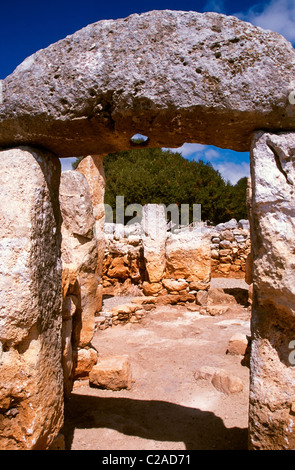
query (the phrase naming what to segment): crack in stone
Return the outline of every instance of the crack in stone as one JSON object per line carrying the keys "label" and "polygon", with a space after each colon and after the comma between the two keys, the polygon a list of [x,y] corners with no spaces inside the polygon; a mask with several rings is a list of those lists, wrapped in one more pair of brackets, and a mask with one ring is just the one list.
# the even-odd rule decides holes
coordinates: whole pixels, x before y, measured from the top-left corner
{"label": "crack in stone", "polygon": [[267,144],[267,145],[273,153],[274,155],[276,164],[278,169],[284,176],[288,184],[293,186],[294,185],[292,181],[289,178],[287,173],[283,168],[281,161],[281,159],[279,153],[272,142],[268,141]]}

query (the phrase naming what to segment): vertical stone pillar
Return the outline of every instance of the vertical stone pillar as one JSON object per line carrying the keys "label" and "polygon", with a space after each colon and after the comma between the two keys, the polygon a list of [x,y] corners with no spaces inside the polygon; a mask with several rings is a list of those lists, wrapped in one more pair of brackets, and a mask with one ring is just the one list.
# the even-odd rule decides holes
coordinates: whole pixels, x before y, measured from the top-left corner
{"label": "vertical stone pillar", "polygon": [[89,185],[93,210],[93,213],[95,221],[94,233],[97,243],[97,273],[99,277],[99,283],[97,291],[97,295],[100,301],[100,311],[102,306],[102,289],[103,291],[101,280],[103,263],[105,254],[105,239],[104,230],[105,212],[104,205],[105,183],[105,177],[103,165],[103,156],[97,155],[91,155],[82,159],[77,168],[77,170],[84,175]]}
{"label": "vertical stone pillar", "polygon": [[94,218],[89,185],[84,175],[76,171],[64,171],[61,176],[60,193],[60,202],[62,218],[62,251],[63,273],[63,363],[65,379],[65,396],[68,396],[71,390],[75,371],[74,357],[78,356],[80,350],[88,346],[93,337],[95,326],[95,316],[100,308],[100,301],[97,291],[100,277],[97,273],[97,262],[98,252],[96,239],[94,235]]}
{"label": "vertical stone pillar", "polygon": [[63,376],[61,362],[61,274],[60,251],[60,220],[58,193],[60,174],[60,160],[48,153],[27,147],[21,147],[0,152],[0,192],[1,196],[0,213],[0,361],[0,449],[19,450],[47,449],[55,438],[63,424]]}
{"label": "vertical stone pillar", "polygon": [[295,133],[272,134],[257,132],[253,138],[251,153],[252,203],[251,240],[253,255],[253,292],[251,360],[250,367],[249,445],[250,449],[274,450],[295,448],[295,365],[290,347],[295,339],[295,251],[294,247],[295,229]]}
{"label": "vertical stone pillar", "polygon": [[165,251],[165,247],[167,235],[167,225],[165,207],[157,204],[148,204],[143,207],[142,216],[142,241],[147,272],[148,274],[148,279],[150,283],[159,283],[163,277],[165,270],[166,264]]}

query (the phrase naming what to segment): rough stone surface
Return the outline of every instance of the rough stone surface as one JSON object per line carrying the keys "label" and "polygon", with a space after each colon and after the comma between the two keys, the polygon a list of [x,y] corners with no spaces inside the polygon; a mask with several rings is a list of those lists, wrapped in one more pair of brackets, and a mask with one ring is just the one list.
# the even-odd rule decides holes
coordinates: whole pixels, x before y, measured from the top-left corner
{"label": "rough stone surface", "polygon": [[88,376],[93,367],[96,363],[98,358],[98,352],[93,348],[89,347],[74,351],[74,356],[75,360],[74,361],[75,366],[74,369],[74,378],[83,378]]}
{"label": "rough stone surface", "polygon": [[149,296],[157,294],[162,290],[162,283],[160,283],[154,282],[156,283],[143,282],[143,291],[144,295]]}
{"label": "rough stone surface", "polygon": [[240,151],[249,150],[252,131],[259,129],[295,129],[295,109],[287,99],[294,86],[295,55],[292,46],[279,34],[261,29],[234,17],[221,14],[173,11],[152,11],[141,15],[135,14],[123,19],[102,21],[92,24],[25,59],[2,83],[3,101],[0,107],[0,146],[26,142],[45,147],[63,157],[106,153],[130,147],[130,138],[138,132],[149,137],[149,146],[179,147],[185,142],[207,143]]}
{"label": "rough stone surface", "polygon": [[228,395],[228,394],[237,393],[241,392],[243,389],[243,384],[242,380],[238,377],[234,376],[230,374],[224,370],[221,369],[216,371],[214,373],[211,381],[214,387],[219,391]]}
{"label": "rough stone surface", "polygon": [[63,229],[68,231],[74,236],[89,239],[93,239],[93,233],[94,219],[89,188],[86,179],[78,172],[70,170],[62,173],[60,194],[62,199],[61,209],[63,221]]}
{"label": "rough stone surface", "polygon": [[90,190],[90,194],[92,205],[93,216],[95,220],[94,229],[94,236],[96,240],[98,256],[97,261],[97,274],[101,277],[105,247],[105,238],[103,233],[105,217],[104,203],[105,185],[105,177],[103,165],[103,157],[98,155],[89,155],[81,160],[77,168],[77,171],[83,174],[87,181]]}
{"label": "rough stone surface", "polygon": [[201,368],[195,371],[194,376],[196,380],[202,380],[211,381],[216,371],[217,370],[213,367],[209,366],[202,366]]}
{"label": "rough stone surface", "polygon": [[251,222],[253,259],[253,288],[251,356],[250,365],[251,371],[249,421],[250,447],[256,449],[295,449],[294,418],[291,410],[294,399],[295,368],[290,359],[289,343],[295,339],[295,296],[294,267],[295,263],[294,250],[294,209],[295,205],[294,192],[294,177],[295,133],[287,133],[279,135],[257,132],[253,140],[251,159],[252,203],[253,224]]}
{"label": "rough stone surface", "polygon": [[234,275],[235,277],[244,276],[246,271],[247,280],[250,276],[250,266],[247,266],[247,258],[251,250],[250,231],[248,227],[248,221],[242,220],[238,222],[234,219],[222,224],[218,224],[211,233],[211,261],[212,275],[217,277],[221,275],[226,276]]}
{"label": "rough stone surface", "polygon": [[220,305],[216,304],[218,305],[212,305],[206,306],[206,308],[205,312],[210,315],[212,316],[216,316],[225,314],[229,309],[229,306],[225,305]]}
{"label": "rough stone surface", "polygon": [[132,384],[132,375],[131,368],[128,357],[124,356],[113,356],[109,357],[99,358],[98,363],[93,367],[89,375],[89,383],[93,386],[110,390],[130,389]]}
{"label": "rough stone surface", "polygon": [[98,307],[99,300],[96,295],[99,283],[99,277],[97,273],[97,262],[98,250],[96,240],[94,237],[94,228],[95,220],[93,215],[90,189],[86,179],[80,172],[70,170],[62,173],[60,189],[60,202],[63,221],[62,228],[62,254],[63,268],[67,270],[69,266],[73,268],[76,273],[76,278],[73,282],[77,282],[76,293],[80,298],[81,320],[79,327],[79,346],[82,347],[87,345],[91,340],[94,330],[94,317]]}
{"label": "rough stone surface", "polygon": [[2,203],[0,210],[1,231],[0,236],[0,332],[1,349],[0,380],[0,450],[17,450],[45,449],[49,447],[63,425],[63,375],[61,361],[61,299],[60,225],[61,221],[58,203],[58,192],[60,173],[60,164],[57,158],[48,153],[28,147],[5,150],[0,153],[0,183]]}
{"label": "rough stone surface", "polygon": [[152,283],[156,283],[160,281],[164,275],[166,263],[165,252],[165,247],[167,235],[167,228],[166,215],[164,206],[155,204],[148,204],[143,207],[142,214],[142,242],[146,268],[149,280]]}
{"label": "rough stone surface", "polygon": [[86,177],[79,171],[64,171],[61,176],[60,193],[59,197],[63,222],[62,227],[62,243],[61,247],[63,268],[62,283],[63,300],[62,345],[62,362],[64,374],[64,392],[66,399],[70,395],[75,377],[80,374],[79,358],[83,355],[82,349],[88,346],[93,336],[95,328],[95,314],[100,311],[102,303],[102,288],[98,272],[98,244],[94,235],[95,225],[91,193]]}
{"label": "rough stone surface", "polygon": [[225,293],[223,288],[210,288],[208,291],[207,301],[207,305],[225,305],[227,306],[237,304],[237,300],[236,299],[233,295]]}
{"label": "rough stone surface", "polygon": [[228,346],[227,353],[234,355],[245,355],[247,350],[248,344],[248,339],[246,335],[241,333],[237,333],[230,338]]}
{"label": "rough stone surface", "polygon": [[179,234],[169,234],[166,243],[166,277],[177,279],[181,278],[192,283],[190,286],[194,289],[203,290],[208,288],[210,284],[211,274],[211,259],[210,240],[194,232],[184,232]]}

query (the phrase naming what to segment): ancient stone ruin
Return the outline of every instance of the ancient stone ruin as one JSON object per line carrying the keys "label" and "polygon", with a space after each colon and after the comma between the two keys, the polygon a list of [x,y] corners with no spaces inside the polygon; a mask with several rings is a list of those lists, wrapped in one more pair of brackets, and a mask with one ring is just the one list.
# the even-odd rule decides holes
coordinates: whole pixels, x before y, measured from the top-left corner
{"label": "ancient stone ruin", "polygon": [[[295,53],[291,45],[278,34],[255,27],[236,18],[213,13],[154,11],[124,19],[103,21],[90,25],[29,57],[1,83],[0,118],[0,184],[2,199],[0,211],[1,227],[0,274],[0,449],[51,449],[63,425],[64,398],[70,393],[72,382],[80,373],[79,365],[83,360],[91,367],[96,361],[95,353],[89,345],[94,329],[94,317],[100,312],[102,290],[102,267],[104,255],[103,204],[104,185],[102,159],[110,152],[132,148],[131,138],[136,132],[148,136],[146,144],[152,147],[179,147],[185,142],[210,144],[239,151],[251,151],[251,183],[250,222],[253,271],[252,337],[250,369],[249,449],[294,449],[294,392],[295,370],[290,355],[290,345],[295,340],[294,305],[294,189],[295,107],[289,97],[294,90]],[[159,226],[156,240],[146,210],[143,241],[149,293],[164,289],[184,287],[199,292],[208,286],[211,255],[210,246],[188,232],[187,241],[181,246],[204,254],[205,263],[201,265],[192,258],[185,273],[177,263],[180,241],[177,234],[165,243],[165,258],[158,248],[164,245],[164,227]],[[73,176],[61,175],[59,157],[87,156]],[[169,271],[169,283],[162,275]]]}
{"label": "ancient stone ruin", "polygon": [[[206,268],[201,270],[201,263],[205,263],[204,257],[211,257],[207,269],[207,279],[204,283],[204,288],[208,285],[210,276],[232,276],[244,278],[246,271],[247,261],[250,256],[251,248],[249,224],[247,220],[237,221],[233,219],[223,224],[219,224],[215,227],[207,226],[189,226],[177,229],[172,232],[167,228],[162,247],[164,269],[160,278],[172,279],[175,273],[171,272],[177,261],[175,257],[171,258],[171,245],[178,243],[181,254],[178,261],[183,264],[181,280],[184,276],[187,282],[190,276],[188,272],[188,262],[199,263],[190,270],[206,278]],[[136,223],[124,226],[122,224],[106,223],[104,227],[105,239],[105,257],[103,261],[102,279],[103,293],[107,295],[132,293],[133,287],[145,288],[147,295],[150,284],[149,272],[146,268],[146,258],[148,260],[147,243],[143,243],[142,224]],[[193,252],[193,244],[197,239],[201,240],[202,248],[202,259]],[[172,291],[184,289],[179,284],[177,289],[171,287],[166,280],[166,285],[161,287]],[[154,243],[161,242],[158,237]],[[148,205],[151,211],[152,205]],[[155,248],[152,253],[156,252]]]}

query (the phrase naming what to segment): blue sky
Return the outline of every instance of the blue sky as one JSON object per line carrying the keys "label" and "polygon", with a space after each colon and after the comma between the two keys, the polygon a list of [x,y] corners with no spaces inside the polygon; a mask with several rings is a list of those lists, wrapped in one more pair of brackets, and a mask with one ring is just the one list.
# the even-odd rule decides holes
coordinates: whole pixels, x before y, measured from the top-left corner
{"label": "blue sky", "polygon": [[[261,27],[275,31],[283,35],[295,46],[295,0],[242,0],[238,1],[228,0],[170,0],[160,1],[144,0],[138,1],[128,0],[103,2],[102,0],[53,0],[49,1],[31,0],[1,0],[0,21],[0,79],[5,78],[29,55],[57,41],[91,23],[104,19],[111,19],[122,18],[134,13],[142,13],[147,11],[169,9],[174,10],[214,11],[235,16]],[[210,146],[201,145],[197,144],[185,144],[182,148],[178,149],[186,159],[197,159],[201,158],[205,161],[210,161],[215,168],[219,170],[225,179],[235,183],[239,178],[249,175],[249,153],[239,153]],[[63,159],[63,169],[70,168],[71,159]]]}

